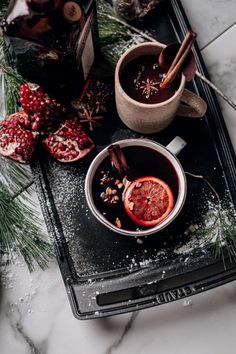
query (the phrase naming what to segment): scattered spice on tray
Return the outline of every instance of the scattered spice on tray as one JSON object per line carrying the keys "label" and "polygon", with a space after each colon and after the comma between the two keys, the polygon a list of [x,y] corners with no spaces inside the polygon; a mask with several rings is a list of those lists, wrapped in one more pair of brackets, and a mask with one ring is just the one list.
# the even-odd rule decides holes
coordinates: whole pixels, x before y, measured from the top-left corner
{"label": "scattered spice on tray", "polygon": [[92,78],[88,81],[84,91],[79,99],[72,101],[72,105],[78,114],[81,124],[86,126],[92,131],[97,127],[101,126],[103,118],[104,120],[108,111],[107,107],[110,101],[113,94],[113,88],[111,84],[107,82],[98,80]]}

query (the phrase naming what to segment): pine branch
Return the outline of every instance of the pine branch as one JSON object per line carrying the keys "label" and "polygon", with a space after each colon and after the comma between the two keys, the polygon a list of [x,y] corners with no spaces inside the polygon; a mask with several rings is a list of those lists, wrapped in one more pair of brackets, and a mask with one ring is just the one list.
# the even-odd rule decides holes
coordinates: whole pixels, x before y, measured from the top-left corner
{"label": "pine branch", "polygon": [[110,4],[105,1],[99,0],[97,4],[98,8],[98,25],[101,51],[104,56],[108,62],[113,66],[113,70],[119,58],[125,51],[127,49],[133,45],[140,43],[144,41],[143,37],[139,35],[140,34],[136,35],[131,31],[132,25],[129,29],[129,25],[122,21],[117,18],[115,12],[113,8]]}
{"label": "pine branch", "polygon": [[11,260],[15,252],[21,255],[26,263],[30,271],[32,271],[37,263],[42,269],[46,268],[49,261],[53,254],[50,244],[46,241],[41,229],[42,228],[41,221],[34,211],[32,209],[32,203],[30,199],[27,199],[28,207],[18,196],[15,198],[7,191],[3,183],[0,181],[0,221],[1,219],[0,228],[0,254],[8,256],[9,260]]}
{"label": "pine branch", "polygon": [[18,110],[19,94],[20,85],[26,81],[11,67],[7,63],[6,58],[8,55],[8,50],[5,44],[2,36],[0,36],[0,73],[1,85],[0,92],[2,91],[1,95],[2,105],[5,106],[1,108],[0,116],[4,117],[7,114],[12,114]]}
{"label": "pine branch", "polygon": [[197,238],[198,236],[208,238],[209,242],[213,241],[214,245],[214,253],[216,258],[222,258],[223,263],[225,268],[225,250],[231,262],[236,260],[236,216],[233,211],[229,210],[228,207],[226,211],[223,207],[219,194],[213,186],[204,176],[200,175],[196,175],[185,171],[186,175],[188,175],[194,178],[202,180],[210,189],[216,200],[216,207],[214,213],[212,210],[211,221],[210,225],[207,224],[202,226],[196,233]]}
{"label": "pine branch", "polygon": [[10,261],[15,252],[21,255],[25,261],[31,272],[37,263],[43,270],[46,266],[53,253],[50,245],[46,240],[42,232],[42,224],[35,209],[36,206],[30,197],[30,187],[33,183],[29,167],[19,165],[13,161],[1,158],[0,167],[0,248],[0,256],[5,254]]}
{"label": "pine branch", "polygon": [[7,190],[11,191],[12,195],[16,194],[19,190],[25,190],[27,194],[30,191],[25,187],[29,184],[27,183],[32,183],[32,178],[31,174],[30,169],[28,166],[24,166],[17,163],[11,160],[0,157],[0,180],[4,185]]}
{"label": "pine branch", "polygon": [[[33,182],[29,168],[6,159],[2,158],[0,160],[0,252],[0,256],[7,256],[8,260],[11,261],[15,252],[21,255],[25,261],[30,271],[32,271],[37,263],[43,270],[47,265],[53,254],[51,246],[43,234],[41,221],[33,208],[34,204],[29,197],[30,191],[29,187]],[[0,78],[1,88],[0,86],[1,100],[0,104],[1,110],[0,115],[3,119],[7,114],[15,113],[18,109],[19,91],[20,86],[24,81],[20,75],[12,68],[6,62],[7,50],[3,38],[0,34]],[[0,6],[0,20],[1,20],[8,5],[8,1],[2,0]]]}

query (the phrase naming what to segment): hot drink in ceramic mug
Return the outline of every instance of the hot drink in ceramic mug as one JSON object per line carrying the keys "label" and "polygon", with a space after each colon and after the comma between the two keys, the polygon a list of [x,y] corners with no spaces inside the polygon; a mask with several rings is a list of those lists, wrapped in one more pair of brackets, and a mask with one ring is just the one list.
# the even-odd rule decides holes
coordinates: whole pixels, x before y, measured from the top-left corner
{"label": "hot drink in ceramic mug", "polygon": [[[159,43],[143,43],[137,45],[126,51],[117,63],[115,75],[115,91],[117,111],[122,121],[131,129],[141,133],[154,133],[162,130],[168,126],[173,120],[176,115],[201,118],[205,113],[207,107],[205,101],[192,92],[185,89],[186,78],[183,74],[179,75],[171,84],[168,88],[162,89],[160,87],[164,73],[158,64],[158,58],[163,48]],[[186,105],[181,105],[182,101]]]}
{"label": "hot drink in ceramic mug", "polygon": [[180,80],[178,77],[167,89],[161,89],[160,84],[162,80],[164,75],[164,71],[160,67],[157,62],[157,57],[154,55],[146,55],[137,58],[128,63],[123,70],[120,76],[121,85],[124,90],[128,96],[137,101],[141,103],[148,104],[154,104],[163,102],[169,99],[174,95],[178,88],[180,84]]}
{"label": "hot drink in ceramic mug", "polygon": [[87,173],[85,184],[85,192],[88,205],[95,217],[112,231],[128,236],[145,236],[156,233],[164,228],[172,222],[177,216],[183,207],[187,191],[185,174],[179,162],[175,156],[186,144],[180,137],[177,137],[166,147],[147,139],[128,139],[117,142],[107,147],[98,154],[91,164]]}

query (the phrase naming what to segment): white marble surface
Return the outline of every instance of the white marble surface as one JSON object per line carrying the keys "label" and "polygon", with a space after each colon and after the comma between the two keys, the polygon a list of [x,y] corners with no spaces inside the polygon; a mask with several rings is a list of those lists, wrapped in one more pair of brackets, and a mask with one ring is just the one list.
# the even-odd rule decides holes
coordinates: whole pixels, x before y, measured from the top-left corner
{"label": "white marble surface", "polygon": [[[38,270],[30,274],[18,258],[15,265],[0,268],[0,354],[127,354],[152,354],[157,353],[180,354],[235,354],[236,341],[235,337],[236,319],[236,281],[213,290],[192,297],[190,303],[180,300],[174,303],[134,313],[103,319],[84,321],[78,321],[73,317],[58,267],[54,261],[45,272]],[[194,28],[199,34],[199,39],[201,46],[205,46],[203,54],[213,80],[222,89],[235,101],[236,95],[236,27],[232,26],[229,30],[207,46],[206,45],[232,25],[235,18],[236,6],[235,0],[212,1],[183,0]],[[221,101],[223,112],[235,148],[236,150],[236,112],[229,108],[227,104]]]}
{"label": "white marble surface", "polygon": [[198,43],[201,49],[206,46],[235,23],[236,19],[236,4],[235,0],[181,0],[182,3],[190,23],[194,31],[198,32]]}
{"label": "white marble surface", "polygon": [[[203,57],[207,66],[213,82],[227,95],[236,103],[236,33],[236,24],[230,28],[230,29],[215,40],[212,44],[207,47],[202,51]],[[220,98],[219,100],[225,120],[235,151],[236,151],[236,111]],[[235,2],[235,9],[236,7],[236,0]]]}
{"label": "white marble surface", "polygon": [[224,353],[235,354],[236,282],[223,286],[211,291],[192,297],[189,302],[182,300],[166,305],[134,313],[87,321],[78,321],[72,316],[70,307],[57,265],[53,262],[47,271],[37,271],[30,275],[22,264],[18,262],[17,267],[13,266],[1,270],[5,289],[1,295],[0,320],[0,354],[114,354],[152,354],[156,353],[181,354],[220,354]]}

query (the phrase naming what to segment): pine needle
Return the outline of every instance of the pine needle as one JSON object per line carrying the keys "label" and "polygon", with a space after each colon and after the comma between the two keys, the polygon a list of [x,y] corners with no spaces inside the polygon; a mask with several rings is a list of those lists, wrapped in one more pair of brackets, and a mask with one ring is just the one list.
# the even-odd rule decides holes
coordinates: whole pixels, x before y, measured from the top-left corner
{"label": "pine needle", "polygon": [[19,190],[26,191],[24,192],[29,193],[28,187],[29,183],[33,183],[33,181],[30,170],[29,166],[27,166],[21,165],[11,160],[6,159],[2,157],[0,157],[0,181],[5,184],[4,185],[7,190],[11,191],[12,196],[13,195],[19,192]]}
{"label": "pine needle", "polygon": [[[1,219],[0,228],[0,255],[7,255],[10,262],[16,252],[21,255],[26,263],[30,271],[34,270],[36,263],[44,270],[47,266],[48,262],[53,254],[50,243],[46,239],[42,232],[42,225],[40,219],[32,208],[32,204],[29,206],[18,197],[16,198],[12,197],[3,184],[0,181],[0,221]],[[27,203],[31,203],[30,198]]]}
{"label": "pine needle", "polygon": [[230,261],[230,262],[235,261],[236,263],[236,216],[234,211],[229,209],[228,207],[226,211],[223,206],[219,195],[214,187],[204,176],[200,175],[196,175],[185,171],[186,175],[188,175],[192,177],[203,181],[210,189],[216,201],[216,205],[215,212],[212,211],[211,220],[213,220],[210,225],[203,225],[202,228],[197,231],[196,236],[199,237],[204,237],[213,242],[214,246],[214,254],[216,258],[221,258],[223,262],[225,269],[225,256],[227,255]]}
{"label": "pine needle", "polygon": [[6,256],[9,261],[13,260],[13,256],[16,252],[23,257],[30,271],[34,270],[36,263],[43,269],[46,267],[53,254],[50,243],[46,240],[45,236],[42,232],[42,223],[36,212],[36,206],[30,196],[31,189],[29,187],[33,184],[33,180],[31,176],[30,169],[25,166],[21,166],[13,161],[1,158],[0,171],[0,256]]}
{"label": "pine needle", "polygon": [[[13,254],[17,253],[21,255],[25,261],[30,271],[34,270],[36,263],[43,269],[46,267],[53,254],[51,246],[42,232],[42,226],[41,221],[36,212],[33,201],[29,197],[30,190],[29,187],[33,182],[29,167],[19,165],[13,161],[2,158],[0,158],[0,256],[7,257],[10,262],[13,258]],[[7,55],[7,49],[3,38],[0,33],[0,71],[1,85],[0,89],[1,99],[1,110],[0,115],[3,119],[6,114],[12,114],[18,110],[19,94],[19,90],[20,86],[24,81],[20,75],[11,67],[7,63],[6,59]],[[9,2],[5,0],[2,0],[0,6],[0,22],[3,17]]]}
{"label": "pine needle", "polygon": [[118,22],[111,19],[118,19],[113,8],[110,4],[102,0],[97,1],[98,11],[98,23],[99,35],[101,51],[104,56],[109,63],[115,66],[120,56],[130,47],[135,44],[142,43],[145,39],[141,35],[135,34],[128,28],[126,24],[121,21]]}
{"label": "pine needle", "polygon": [[5,101],[4,110],[2,107],[3,112],[0,112],[0,116],[4,118],[5,114],[11,114],[16,112],[19,108],[18,101],[19,103],[19,93],[20,85],[26,81],[8,64],[6,58],[9,57],[7,48],[4,41],[4,39],[0,34],[0,71],[1,85],[0,92],[2,96],[0,100]]}

